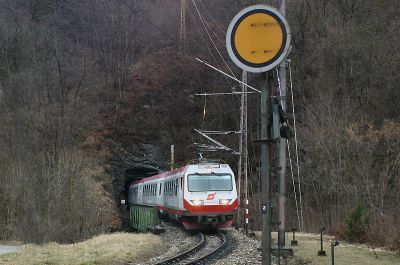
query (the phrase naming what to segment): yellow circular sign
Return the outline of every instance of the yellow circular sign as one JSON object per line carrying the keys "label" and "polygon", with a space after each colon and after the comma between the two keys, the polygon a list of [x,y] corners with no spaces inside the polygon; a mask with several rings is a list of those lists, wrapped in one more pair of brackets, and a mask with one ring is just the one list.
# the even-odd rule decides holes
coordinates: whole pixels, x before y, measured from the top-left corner
{"label": "yellow circular sign", "polygon": [[289,28],[285,19],[277,10],[271,7],[263,5],[254,5],[243,10],[238,14],[234,18],[229,26],[226,40],[228,52],[232,60],[242,69],[252,72],[264,72],[270,70],[281,62],[288,53],[290,41],[290,35]]}
{"label": "yellow circular sign", "polygon": [[237,52],[247,61],[256,64],[271,60],[279,51],[282,45],[283,37],[283,33],[278,21],[275,18],[268,14],[261,13],[257,13],[248,16],[240,23],[236,30],[235,39],[235,44]]}

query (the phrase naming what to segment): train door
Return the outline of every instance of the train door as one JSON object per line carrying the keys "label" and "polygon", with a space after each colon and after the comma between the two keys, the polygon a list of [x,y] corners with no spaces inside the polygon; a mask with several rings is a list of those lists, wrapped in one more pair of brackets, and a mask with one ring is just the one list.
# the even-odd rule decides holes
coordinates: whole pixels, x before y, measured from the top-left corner
{"label": "train door", "polygon": [[183,201],[184,185],[184,174],[183,174],[178,177],[178,191],[177,202],[177,206],[179,209],[183,209]]}
{"label": "train door", "polygon": [[137,197],[137,204],[142,204],[142,200],[143,192],[142,188],[143,184],[141,183],[139,183],[137,187],[138,188]]}
{"label": "train door", "polygon": [[156,184],[157,182],[156,188],[157,186],[156,193],[156,201],[155,201],[157,206],[160,206],[161,204],[161,180],[157,180]]}

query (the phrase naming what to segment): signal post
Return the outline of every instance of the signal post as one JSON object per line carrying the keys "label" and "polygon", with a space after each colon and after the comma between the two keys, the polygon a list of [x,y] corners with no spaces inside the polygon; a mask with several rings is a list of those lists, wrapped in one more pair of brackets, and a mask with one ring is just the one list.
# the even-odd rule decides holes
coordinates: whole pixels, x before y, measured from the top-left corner
{"label": "signal post", "polygon": [[[232,20],[228,28],[226,39],[226,44],[229,56],[237,66],[246,71],[256,73],[261,73],[264,77],[264,81],[261,88],[261,138],[259,141],[261,144],[261,196],[262,232],[262,265],[271,265],[271,228],[272,224],[271,213],[271,196],[270,173],[271,169],[270,156],[270,145],[279,141],[280,137],[275,134],[272,138],[271,129],[270,118],[272,114],[272,97],[271,99],[273,73],[271,70],[280,64],[287,56],[289,49],[291,36],[288,24],[283,15],[275,8],[265,5],[253,5],[242,10]],[[276,127],[272,131],[278,131]]]}

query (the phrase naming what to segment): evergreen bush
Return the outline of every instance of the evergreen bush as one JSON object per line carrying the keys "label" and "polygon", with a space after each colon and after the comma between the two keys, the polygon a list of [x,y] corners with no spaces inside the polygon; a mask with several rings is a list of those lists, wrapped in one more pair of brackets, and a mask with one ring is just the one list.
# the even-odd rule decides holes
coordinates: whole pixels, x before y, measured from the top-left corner
{"label": "evergreen bush", "polygon": [[369,224],[368,216],[367,214],[367,210],[364,204],[360,201],[359,201],[355,207],[350,213],[346,220],[347,227],[345,233],[346,239],[351,242],[361,242],[365,241],[366,237],[367,228]]}

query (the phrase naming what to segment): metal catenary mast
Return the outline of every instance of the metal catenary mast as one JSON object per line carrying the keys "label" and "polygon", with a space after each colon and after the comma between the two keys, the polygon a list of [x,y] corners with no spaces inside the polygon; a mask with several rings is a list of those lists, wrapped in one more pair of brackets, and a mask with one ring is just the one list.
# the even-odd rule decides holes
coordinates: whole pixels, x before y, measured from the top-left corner
{"label": "metal catenary mast", "polygon": [[[286,139],[281,138],[278,144],[279,154],[279,166],[280,172],[279,177],[279,197],[278,201],[279,209],[279,223],[280,221],[278,232],[278,248],[285,248],[285,215],[286,193]],[[280,89],[281,87],[280,95],[281,101],[280,99],[281,106],[284,112],[286,111],[286,60],[284,60],[280,63],[279,67]],[[282,15],[285,16],[285,11],[286,7],[285,0],[279,0],[279,10]]]}
{"label": "metal catenary mast", "polygon": [[[239,208],[238,212],[237,219],[238,224],[240,224],[240,216],[242,211],[244,214],[244,227],[247,235],[248,231],[249,218],[248,200],[248,145],[247,147],[248,141],[247,116],[247,86],[243,85],[242,86],[240,117],[239,151],[238,174],[238,188],[239,198],[243,199],[242,198],[241,194],[244,194],[244,200],[245,202],[243,211],[243,207],[241,203],[239,203]],[[247,85],[247,71],[243,70],[242,75],[242,82]],[[243,191],[242,193],[241,186],[242,181],[243,183]]]}

